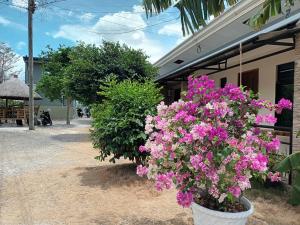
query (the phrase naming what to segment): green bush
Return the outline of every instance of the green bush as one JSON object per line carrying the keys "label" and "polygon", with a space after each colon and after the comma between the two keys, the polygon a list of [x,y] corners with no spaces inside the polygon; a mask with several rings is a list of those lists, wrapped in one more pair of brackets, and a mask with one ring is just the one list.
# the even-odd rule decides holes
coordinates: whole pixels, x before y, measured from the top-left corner
{"label": "green bush", "polygon": [[291,198],[289,199],[289,203],[293,205],[300,205],[300,152],[296,152],[288,156],[283,160],[280,162],[276,169],[280,172],[288,172],[293,174]]}
{"label": "green bush", "polygon": [[109,156],[113,157],[109,160],[112,162],[122,157],[134,160],[139,163],[146,157],[145,153],[141,154],[139,151],[139,146],[144,144],[147,138],[146,134],[144,133],[145,121],[145,117],[148,115],[154,115],[156,110],[156,106],[162,99],[159,88],[152,82],[148,81],[144,83],[140,83],[136,81],[126,80],[119,83],[115,79],[105,82],[100,88],[101,92],[98,93],[104,98],[102,103],[93,106],[92,111],[92,115],[94,119],[92,126],[92,137],[94,148],[98,148],[100,154],[95,158],[102,161]]}

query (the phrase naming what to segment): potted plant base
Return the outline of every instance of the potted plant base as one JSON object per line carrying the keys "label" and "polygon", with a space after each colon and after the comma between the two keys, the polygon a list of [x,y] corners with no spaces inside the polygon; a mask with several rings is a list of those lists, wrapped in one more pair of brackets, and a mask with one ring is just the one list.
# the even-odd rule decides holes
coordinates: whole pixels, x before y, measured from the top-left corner
{"label": "potted plant base", "polygon": [[245,208],[247,211],[233,213],[231,212],[223,212],[209,209],[202,206],[193,202],[191,206],[191,207],[193,214],[194,225],[245,225],[249,216],[253,213],[254,209],[253,205],[251,203],[247,198],[243,197],[241,199],[241,203]]}

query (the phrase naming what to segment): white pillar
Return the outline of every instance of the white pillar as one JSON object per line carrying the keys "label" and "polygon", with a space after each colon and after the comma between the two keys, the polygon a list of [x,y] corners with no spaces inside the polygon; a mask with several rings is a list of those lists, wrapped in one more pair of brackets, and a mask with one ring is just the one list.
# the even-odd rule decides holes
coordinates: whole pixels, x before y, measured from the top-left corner
{"label": "white pillar", "polygon": [[295,59],[294,78],[294,93],[293,112],[293,152],[300,151],[300,138],[295,138],[299,130],[300,132],[300,34],[297,34],[295,40]]}

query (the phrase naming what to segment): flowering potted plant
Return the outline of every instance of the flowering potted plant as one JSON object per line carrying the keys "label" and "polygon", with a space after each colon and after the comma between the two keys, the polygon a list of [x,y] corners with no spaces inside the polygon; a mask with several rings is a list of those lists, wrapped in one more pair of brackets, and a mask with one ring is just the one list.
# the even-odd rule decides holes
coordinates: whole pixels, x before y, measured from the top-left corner
{"label": "flowering potted plant", "polygon": [[137,174],[141,176],[146,175],[150,178],[155,179],[156,190],[170,189],[173,185],[177,190],[177,201],[180,206],[192,208],[195,225],[206,224],[245,224],[249,215],[253,213],[253,206],[243,195],[244,190],[251,188],[250,177],[268,177],[274,181],[280,180],[280,173],[268,172],[268,161],[272,154],[279,150],[280,141],[268,131],[260,129],[254,125],[262,123],[275,123],[276,119],[272,113],[263,115],[258,114],[258,110],[265,109],[279,113],[285,108],[292,109],[291,101],[284,99],[280,100],[278,104],[273,104],[267,101],[259,100],[250,92],[228,83],[224,88],[216,89],[214,82],[204,75],[198,78],[188,77],[188,91],[183,99],[168,106],[162,102],[157,108],[157,115],[146,117],[145,132],[149,137],[145,145],[140,147],[140,151],[149,154],[145,165],[138,165]]}

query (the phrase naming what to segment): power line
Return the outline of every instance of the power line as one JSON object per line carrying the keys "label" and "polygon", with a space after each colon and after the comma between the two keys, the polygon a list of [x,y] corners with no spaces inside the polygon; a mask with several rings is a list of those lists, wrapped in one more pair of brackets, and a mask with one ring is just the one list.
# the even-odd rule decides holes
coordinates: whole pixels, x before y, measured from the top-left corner
{"label": "power line", "polygon": [[46,2],[42,4],[37,4],[38,7],[43,7],[51,4],[63,2],[68,0],[54,0],[52,1]]}
{"label": "power line", "polygon": [[[174,19],[167,20],[157,23],[148,25],[148,26],[139,27],[131,30],[120,32],[99,32],[90,30],[88,31],[94,33],[99,34],[124,34],[133,32],[146,29],[146,28],[155,26],[159,25],[173,21],[177,20],[180,18],[178,17],[176,18],[172,18]],[[123,23],[122,26],[124,26]]]}
{"label": "power line", "polygon": [[[63,8],[58,6],[52,6],[54,7],[64,11],[71,12],[71,13],[73,12],[86,13],[99,14],[97,13],[102,14],[114,14],[114,16],[131,21],[132,22],[136,22],[134,21],[132,21],[133,20],[129,18],[124,16],[116,15],[117,13],[119,14],[120,12],[106,12],[102,11],[102,12],[91,11],[87,11],[72,9]],[[102,18],[102,21],[108,22],[113,24],[122,25],[122,26],[125,24],[122,24],[114,22],[107,20],[106,20]],[[130,13],[132,12],[123,12],[121,13],[131,14],[135,14],[134,12]]]}
{"label": "power line", "polygon": [[[120,32],[119,33],[117,29],[116,32],[103,32],[89,31],[91,32],[99,34],[120,34],[129,33],[140,30],[143,30],[149,27],[157,26],[158,25],[169,22],[179,19],[179,15],[178,17],[163,21],[160,22],[155,24],[149,24],[145,26],[139,26],[131,30]],[[53,6],[53,7],[58,8],[65,11],[71,12],[90,13],[99,13],[99,10],[98,12],[94,11],[75,10],[65,8],[57,6]],[[101,18],[101,22],[102,21],[118,25],[123,26],[125,25],[123,24]],[[130,18],[121,16],[119,15],[115,15],[116,13],[114,15],[114,16],[129,20],[132,22],[132,21]],[[130,14],[135,12],[120,12],[122,13],[126,13]],[[109,13],[111,14],[113,12],[103,12],[103,11],[100,13]]]}
{"label": "power line", "polygon": [[[52,6],[55,7],[65,11],[78,12],[82,13],[86,13],[103,14],[109,14],[120,13],[120,11],[100,11],[86,10],[70,9],[55,5]],[[141,14],[144,12],[131,12],[121,11],[122,13],[129,14]],[[164,11],[164,13],[172,13],[170,14],[176,13],[176,14],[179,12],[170,12]]]}

